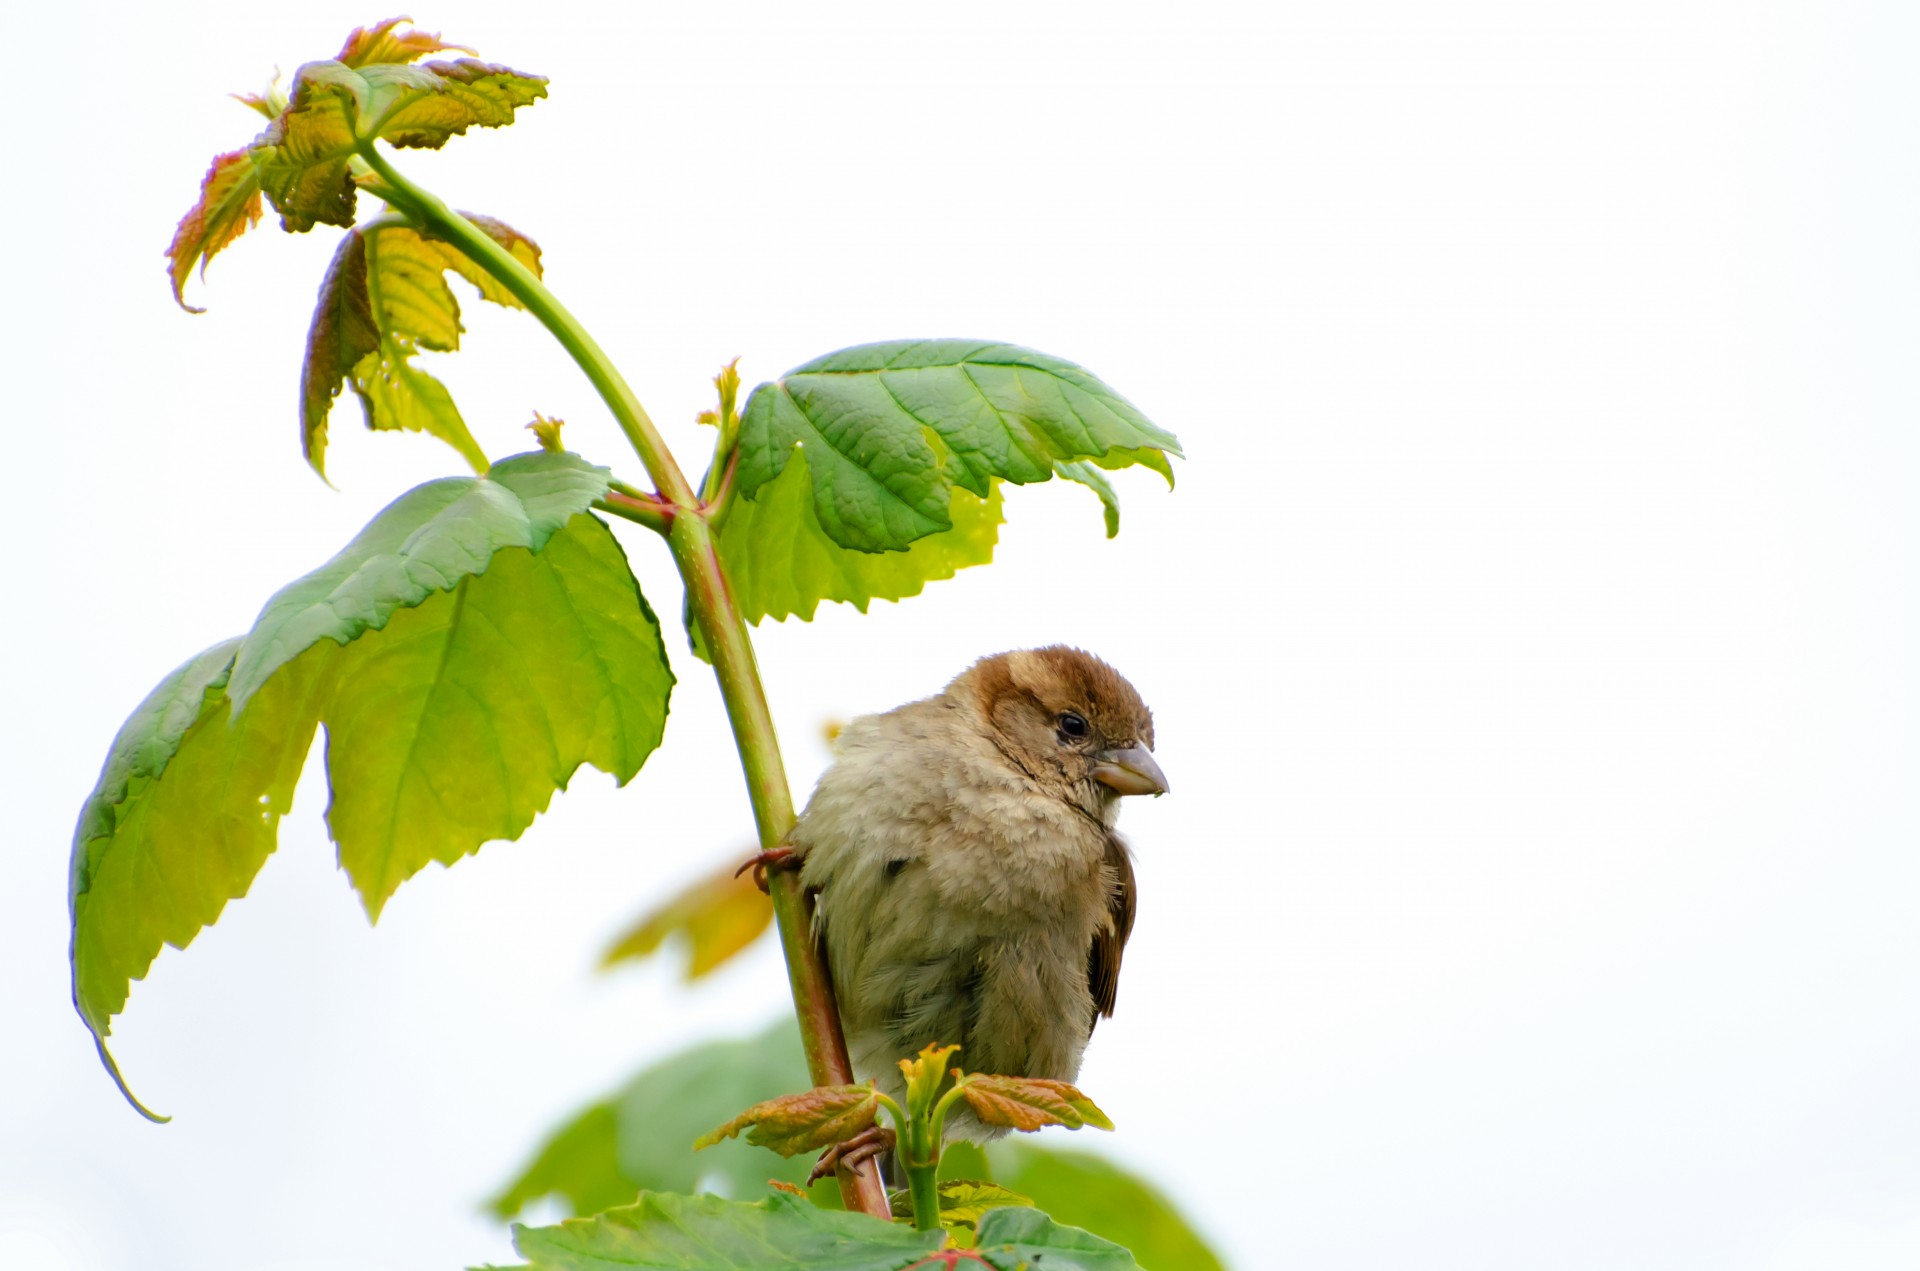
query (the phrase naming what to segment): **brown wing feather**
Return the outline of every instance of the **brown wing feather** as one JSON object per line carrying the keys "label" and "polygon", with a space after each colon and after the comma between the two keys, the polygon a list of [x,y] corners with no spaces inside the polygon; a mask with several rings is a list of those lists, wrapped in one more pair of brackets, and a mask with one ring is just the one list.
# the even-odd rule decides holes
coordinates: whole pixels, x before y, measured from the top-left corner
{"label": "brown wing feather", "polygon": [[1101,1016],[1111,1017],[1115,1010],[1118,977],[1125,944],[1130,934],[1135,919],[1135,879],[1127,850],[1118,837],[1108,833],[1104,866],[1111,870],[1114,883],[1109,895],[1107,921],[1095,932],[1089,955],[1089,985],[1096,1011],[1089,1023],[1090,1035]]}

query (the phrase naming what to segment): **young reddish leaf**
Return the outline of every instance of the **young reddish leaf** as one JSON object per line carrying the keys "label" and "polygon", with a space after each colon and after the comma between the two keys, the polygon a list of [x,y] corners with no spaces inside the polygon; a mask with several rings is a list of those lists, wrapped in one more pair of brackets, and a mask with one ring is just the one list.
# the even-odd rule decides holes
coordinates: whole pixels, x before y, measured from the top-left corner
{"label": "young reddish leaf", "polygon": [[438,34],[414,30],[397,33],[395,29],[404,23],[411,25],[411,19],[401,17],[386,20],[370,28],[355,28],[335,60],[353,68],[382,63],[407,64],[433,52],[458,51],[471,54],[476,51],[465,46],[443,43]]}
{"label": "young reddish leaf", "polygon": [[345,380],[367,356],[378,353],[381,338],[373,316],[367,283],[365,240],[358,232],[346,236],[324,276],[309,331],[301,385],[301,433],[303,452],[309,463],[323,476],[329,412]]}
{"label": "young reddish leaf", "polygon": [[963,1096],[981,1122],[1030,1132],[1052,1124],[1077,1129],[1086,1124],[1111,1131],[1112,1123],[1090,1099],[1068,1082],[1045,1079],[969,1073],[960,1082]]}
{"label": "young reddish leaf", "polygon": [[690,981],[701,978],[750,945],[772,924],[772,906],[749,876],[737,873],[735,861],[730,861],[718,871],[699,880],[644,916],[602,954],[602,968],[653,954],[671,935],[685,935],[690,954],[684,977]]}
{"label": "young reddish leaf", "polygon": [[472,125],[495,127],[511,123],[515,110],[546,95],[545,79],[468,59],[415,66],[384,62],[352,67],[338,61],[308,63],[297,70],[288,106],[249,147],[265,194],[281,214],[284,229],[301,233],[319,222],[347,227],[354,223],[356,187],[349,163],[360,149],[379,139],[399,147],[437,148]]}
{"label": "young reddish leaf", "polygon": [[[352,230],[343,241],[324,280],[310,331],[303,376],[301,424],[304,454],[323,476],[328,415],[343,383],[351,386],[361,402],[369,429],[422,431],[448,442],[480,473],[488,462],[445,386],[411,361],[420,350],[457,350],[462,329],[459,306],[445,274],[450,270],[469,278],[479,270],[452,245],[427,238],[405,225],[377,222]],[[480,216],[474,223],[537,270],[539,248],[504,224]],[[481,285],[481,296],[518,306],[502,287]]]}
{"label": "young reddish leaf", "polygon": [[872,1084],[820,1087],[759,1103],[694,1142],[696,1151],[746,1132],[747,1141],[786,1156],[826,1148],[850,1139],[873,1124],[879,1101]]}
{"label": "young reddish leaf", "polygon": [[181,219],[166,253],[175,301],[190,312],[205,311],[185,304],[183,293],[186,282],[197,262],[203,279],[205,268],[210,259],[259,221],[262,215],[261,186],[245,151],[235,151],[217,156],[203,179],[199,199]]}

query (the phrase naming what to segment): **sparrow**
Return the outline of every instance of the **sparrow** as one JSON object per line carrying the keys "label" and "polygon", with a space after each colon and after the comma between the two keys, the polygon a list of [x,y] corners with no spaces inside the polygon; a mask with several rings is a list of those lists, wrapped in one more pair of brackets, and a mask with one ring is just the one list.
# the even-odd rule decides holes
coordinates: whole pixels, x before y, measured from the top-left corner
{"label": "sparrow", "polygon": [[[1166,793],[1169,784],[1153,755],[1153,716],[1131,684],[1108,663],[1075,648],[1053,646],[997,654],[977,661],[934,696],[849,722],[836,741],[835,754],[789,837],[790,860],[814,903],[814,933],[826,957],[855,1073],[899,1100],[905,1086],[897,1063],[931,1044],[959,1044],[959,1062],[970,1071],[1073,1081],[1096,1023],[1115,1010],[1119,968],[1135,915],[1135,880],[1127,848],[1114,829],[1122,796]],[[981,1141],[1002,1134],[958,1106],[947,1122],[947,1136]]]}

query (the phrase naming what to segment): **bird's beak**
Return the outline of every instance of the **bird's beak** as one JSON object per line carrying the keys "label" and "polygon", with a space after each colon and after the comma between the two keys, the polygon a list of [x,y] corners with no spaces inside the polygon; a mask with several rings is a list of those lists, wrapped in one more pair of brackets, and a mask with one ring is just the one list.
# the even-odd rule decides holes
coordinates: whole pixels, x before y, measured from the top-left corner
{"label": "bird's beak", "polygon": [[1112,749],[1099,752],[1091,776],[1122,795],[1151,794],[1157,796],[1169,791],[1168,781],[1150,751],[1144,746],[1135,745],[1124,749]]}

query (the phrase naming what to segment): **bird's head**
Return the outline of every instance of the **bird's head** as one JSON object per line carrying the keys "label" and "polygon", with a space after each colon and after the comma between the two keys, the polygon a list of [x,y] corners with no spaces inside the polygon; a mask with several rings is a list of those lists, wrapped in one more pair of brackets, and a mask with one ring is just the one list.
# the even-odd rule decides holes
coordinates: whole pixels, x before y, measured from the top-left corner
{"label": "bird's head", "polygon": [[1169,783],[1151,753],[1154,738],[1152,714],[1131,684],[1107,663],[1083,651],[1063,646],[1001,653],[981,660],[956,680],[954,687],[969,689],[982,726],[1002,750],[1044,789],[1102,821],[1110,823],[1119,795],[1166,793]]}

